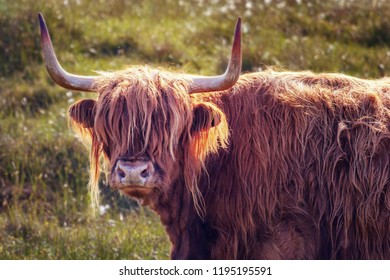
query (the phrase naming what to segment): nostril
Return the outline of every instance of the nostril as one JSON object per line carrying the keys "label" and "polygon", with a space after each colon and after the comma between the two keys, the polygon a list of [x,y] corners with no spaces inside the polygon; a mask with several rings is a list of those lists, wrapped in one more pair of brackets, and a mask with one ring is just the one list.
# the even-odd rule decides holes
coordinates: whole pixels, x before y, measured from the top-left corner
{"label": "nostril", "polygon": [[116,172],[117,172],[118,177],[121,179],[125,177],[126,177],[126,175],[124,171],[120,168],[117,168]]}
{"label": "nostril", "polygon": [[143,178],[148,178],[150,175],[150,173],[148,169],[146,169],[144,170],[140,173],[140,176]]}

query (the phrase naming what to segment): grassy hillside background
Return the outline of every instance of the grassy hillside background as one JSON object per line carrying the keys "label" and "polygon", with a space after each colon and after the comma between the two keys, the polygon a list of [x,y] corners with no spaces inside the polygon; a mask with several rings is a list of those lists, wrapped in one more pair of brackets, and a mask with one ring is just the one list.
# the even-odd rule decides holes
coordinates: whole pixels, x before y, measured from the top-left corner
{"label": "grassy hillside background", "polygon": [[291,70],[311,70],[317,72],[340,72],[365,78],[379,78],[390,73],[390,2],[383,0],[327,0],[263,0],[256,1],[188,0],[110,0],[106,1],[66,0],[62,1],[50,0],[0,0],[0,259],[164,259],[169,257],[169,243],[157,216],[147,209],[138,207],[135,203],[110,193],[105,186],[104,177],[101,184],[104,195],[100,212],[95,216],[91,214],[86,187],[88,179],[88,151],[68,127],[67,112],[69,105],[88,94],[65,90],[53,84],[42,63],[37,13],[42,12],[47,22],[58,57],[65,69],[73,73],[93,75],[93,70],[119,70],[135,64],[145,64],[193,74],[214,74],[224,72],[235,22],[240,15],[243,21],[243,72],[260,71],[268,66]]}

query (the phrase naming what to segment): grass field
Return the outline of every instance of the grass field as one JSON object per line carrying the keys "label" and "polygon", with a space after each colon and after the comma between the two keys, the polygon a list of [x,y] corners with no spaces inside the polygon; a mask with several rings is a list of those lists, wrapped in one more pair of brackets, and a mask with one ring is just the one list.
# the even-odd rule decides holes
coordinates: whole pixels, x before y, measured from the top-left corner
{"label": "grass field", "polygon": [[100,212],[94,215],[89,208],[89,198],[86,187],[88,180],[88,151],[68,126],[67,109],[71,103],[92,94],[67,91],[52,83],[42,63],[37,13],[42,12],[46,19],[59,60],[69,72],[92,75],[94,70],[119,70],[135,64],[147,64],[180,72],[199,74],[214,74],[222,72],[226,66],[235,20],[240,16],[243,21],[243,72],[262,70],[269,66],[292,70],[311,70],[317,72],[340,72],[365,78],[379,78],[390,73],[390,1],[346,0],[342,1],[330,0],[266,0],[262,1],[182,0],[109,0],[105,1],[67,0],[62,1],[48,0],[0,0],[0,231],[0,259],[165,259],[169,257],[169,242],[158,217],[148,209],[139,207],[136,203],[109,192],[102,177],[101,188],[104,193]]}

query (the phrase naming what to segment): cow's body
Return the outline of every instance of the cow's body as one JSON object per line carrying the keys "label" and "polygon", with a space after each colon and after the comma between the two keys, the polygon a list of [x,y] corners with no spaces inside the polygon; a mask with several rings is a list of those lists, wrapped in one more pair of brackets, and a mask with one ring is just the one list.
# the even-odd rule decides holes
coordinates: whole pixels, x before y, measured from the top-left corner
{"label": "cow's body", "polygon": [[230,131],[229,146],[206,159],[206,172],[201,173],[199,185],[205,200],[206,217],[203,222],[197,214],[180,180],[174,183],[172,196],[157,202],[153,207],[161,214],[173,245],[172,258],[261,259],[318,259],[338,258],[355,259],[390,259],[390,193],[389,189],[390,167],[390,132],[390,80],[369,81],[338,75],[316,75],[309,73],[281,73],[268,71],[243,76],[233,88],[224,92],[203,94],[195,98],[214,102],[226,115]]}
{"label": "cow's body", "polygon": [[338,74],[313,74],[309,72],[276,72],[271,70],[239,76],[241,64],[240,33],[240,19],[237,23],[230,62],[225,74],[212,77],[196,77],[139,67],[94,77],[83,77],[67,73],[60,66],[55,56],[45,23],[40,15],[41,36],[46,66],[54,81],[65,88],[98,92],[98,98],[82,100],[70,106],[70,116],[76,130],[91,138],[91,189],[96,198],[101,156],[105,159],[110,187],[127,195],[140,199],[143,205],[148,205],[159,214],[172,244],[171,257],[175,259],[390,259],[390,81],[386,79],[374,81],[358,79]]}

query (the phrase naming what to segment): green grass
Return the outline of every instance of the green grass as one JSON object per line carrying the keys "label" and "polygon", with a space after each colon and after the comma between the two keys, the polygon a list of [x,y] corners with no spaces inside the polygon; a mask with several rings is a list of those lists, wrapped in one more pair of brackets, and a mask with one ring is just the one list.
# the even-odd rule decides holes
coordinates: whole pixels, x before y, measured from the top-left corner
{"label": "green grass", "polygon": [[25,210],[12,208],[8,213],[0,216],[0,230],[2,234],[0,238],[0,259],[164,259],[168,258],[169,247],[162,226],[159,226],[158,217],[150,213],[145,212],[128,214],[110,213],[94,218],[86,213],[78,212],[70,206],[71,215],[48,214],[40,207],[36,205],[27,205],[32,211],[26,212]]}
{"label": "green grass", "polygon": [[272,66],[292,70],[311,70],[317,72],[340,72],[365,78],[379,78],[390,73],[390,1],[357,0],[353,1],[290,1],[284,0],[262,1],[240,1],[116,0],[100,1],[69,0],[65,1],[45,0],[20,0],[16,1],[0,0],[0,172],[0,259],[164,259],[169,257],[169,242],[157,216],[146,209],[140,208],[133,202],[110,192],[102,179],[103,204],[111,207],[105,215],[91,215],[86,187],[88,180],[88,152],[68,126],[67,109],[73,101],[94,95],[64,90],[52,83],[42,63],[37,16],[38,11],[44,13],[58,57],[65,69],[73,73],[92,75],[94,70],[119,70],[135,64],[147,64],[176,71],[199,74],[214,74],[222,72],[226,65],[235,21],[240,16],[243,21],[243,72],[260,70]]}

